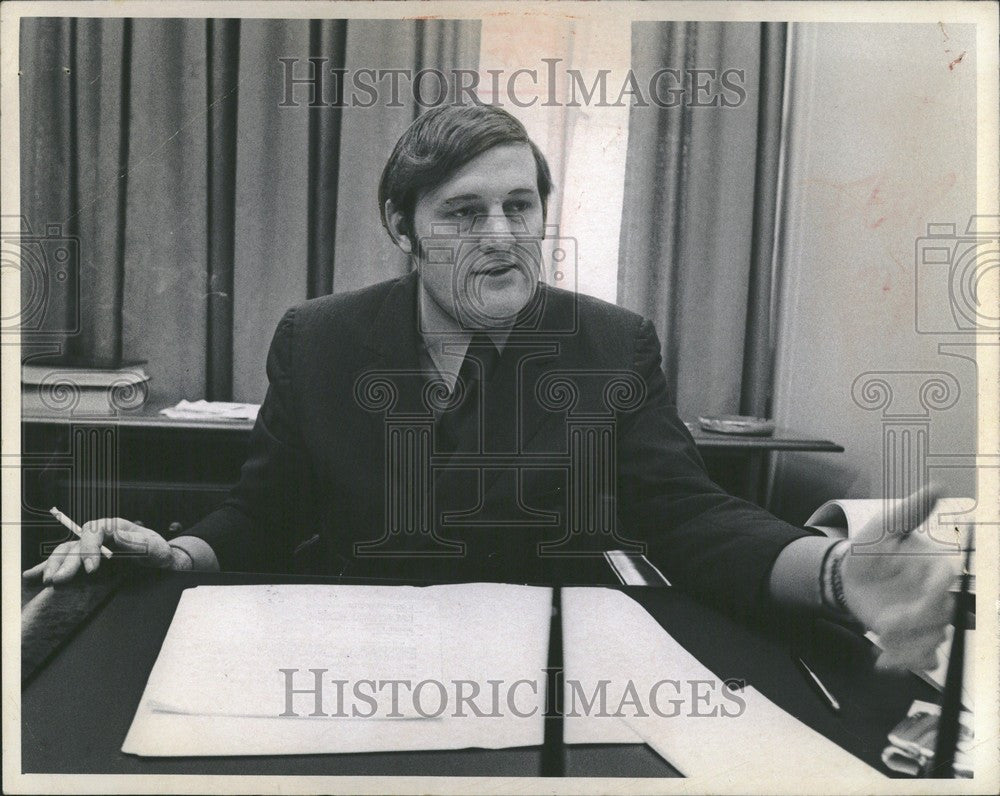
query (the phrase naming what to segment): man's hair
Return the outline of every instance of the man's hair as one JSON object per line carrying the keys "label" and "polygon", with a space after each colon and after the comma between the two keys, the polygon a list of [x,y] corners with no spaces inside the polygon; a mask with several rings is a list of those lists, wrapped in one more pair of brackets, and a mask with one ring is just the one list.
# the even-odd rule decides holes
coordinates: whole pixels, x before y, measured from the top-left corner
{"label": "man's hair", "polygon": [[389,231],[389,222],[385,210],[386,201],[391,200],[396,210],[402,213],[408,234],[412,234],[415,206],[421,194],[446,181],[454,172],[479,155],[497,146],[522,143],[528,144],[536,162],[537,186],[544,214],[548,196],[552,189],[551,174],[545,157],[528,135],[522,123],[503,108],[491,105],[472,104],[459,106],[452,105],[436,107],[419,116],[400,137],[382,172],[378,194],[379,207],[383,225]]}

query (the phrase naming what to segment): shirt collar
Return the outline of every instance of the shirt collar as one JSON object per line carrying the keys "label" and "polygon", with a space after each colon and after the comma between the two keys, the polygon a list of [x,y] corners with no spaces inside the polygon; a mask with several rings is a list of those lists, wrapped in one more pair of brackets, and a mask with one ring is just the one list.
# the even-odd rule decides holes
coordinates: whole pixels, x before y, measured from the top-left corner
{"label": "shirt collar", "polygon": [[[472,336],[472,331],[462,327],[428,292],[421,281],[418,288],[418,322],[423,345],[439,374],[448,377],[456,375],[467,350]],[[493,329],[487,333],[501,353],[510,335],[510,327]]]}

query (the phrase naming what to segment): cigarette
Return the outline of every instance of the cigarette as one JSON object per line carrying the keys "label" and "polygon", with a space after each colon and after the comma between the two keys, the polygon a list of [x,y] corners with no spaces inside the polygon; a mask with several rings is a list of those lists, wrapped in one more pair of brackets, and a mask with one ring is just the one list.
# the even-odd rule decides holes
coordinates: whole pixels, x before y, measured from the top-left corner
{"label": "cigarette", "polygon": [[[52,507],[49,512],[65,527],[78,537],[82,539],[83,531],[77,524],[55,507]],[[101,553],[105,558],[110,559],[113,554],[111,550],[102,544],[100,548]]]}

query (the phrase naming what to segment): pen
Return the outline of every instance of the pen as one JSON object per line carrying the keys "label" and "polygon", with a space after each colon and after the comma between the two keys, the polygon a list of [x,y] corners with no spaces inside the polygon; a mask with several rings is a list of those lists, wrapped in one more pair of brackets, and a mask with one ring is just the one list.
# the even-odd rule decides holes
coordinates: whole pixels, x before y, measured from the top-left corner
{"label": "pen", "polygon": [[933,778],[955,778],[954,767],[960,732],[960,718],[965,649],[965,634],[970,604],[971,557],[974,547],[972,532],[970,527],[959,594],[954,604],[953,635],[941,701],[933,760],[926,775]]}
{"label": "pen", "polygon": [[[52,507],[49,512],[65,527],[78,537],[82,539],[83,531],[77,524],[55,507]],[[113,554],[111,550],[102,544],[100,549],[102,554],[105,558],[111,558]]]}
{"label": "pen", "polygon": [[824,699],[833,712],[838,713],[840,709],[839,702],[825,686],[819,678],[805,662],[802,658],[796,657],[795,660],[799,667],[813,685],[818,694]]}

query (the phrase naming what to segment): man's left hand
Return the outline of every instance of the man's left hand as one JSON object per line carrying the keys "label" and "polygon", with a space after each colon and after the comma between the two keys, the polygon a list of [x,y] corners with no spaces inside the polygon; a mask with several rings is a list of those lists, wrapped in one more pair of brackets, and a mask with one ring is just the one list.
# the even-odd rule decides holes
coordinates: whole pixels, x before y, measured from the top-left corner
{"label": "man's left hand", "polygon": [[[891,512],[892,516],[910,518],[909,527],[898,529],[889,528],[884,517],[871,521],[851,538],[850,547],[841,564],[844,601],[855,618],[878,635],[882,652],[878,660],[879,668],[925,670],[937,667],[936,650],[945,636],[945,631],[952,617],[954,601],[950,591],[963,560],[962,550],[929,537],[928,519],[939,496],[933,488],[925,488],[909,496]],[[963,533],[958,537],[968,542],[969,534]]]}

